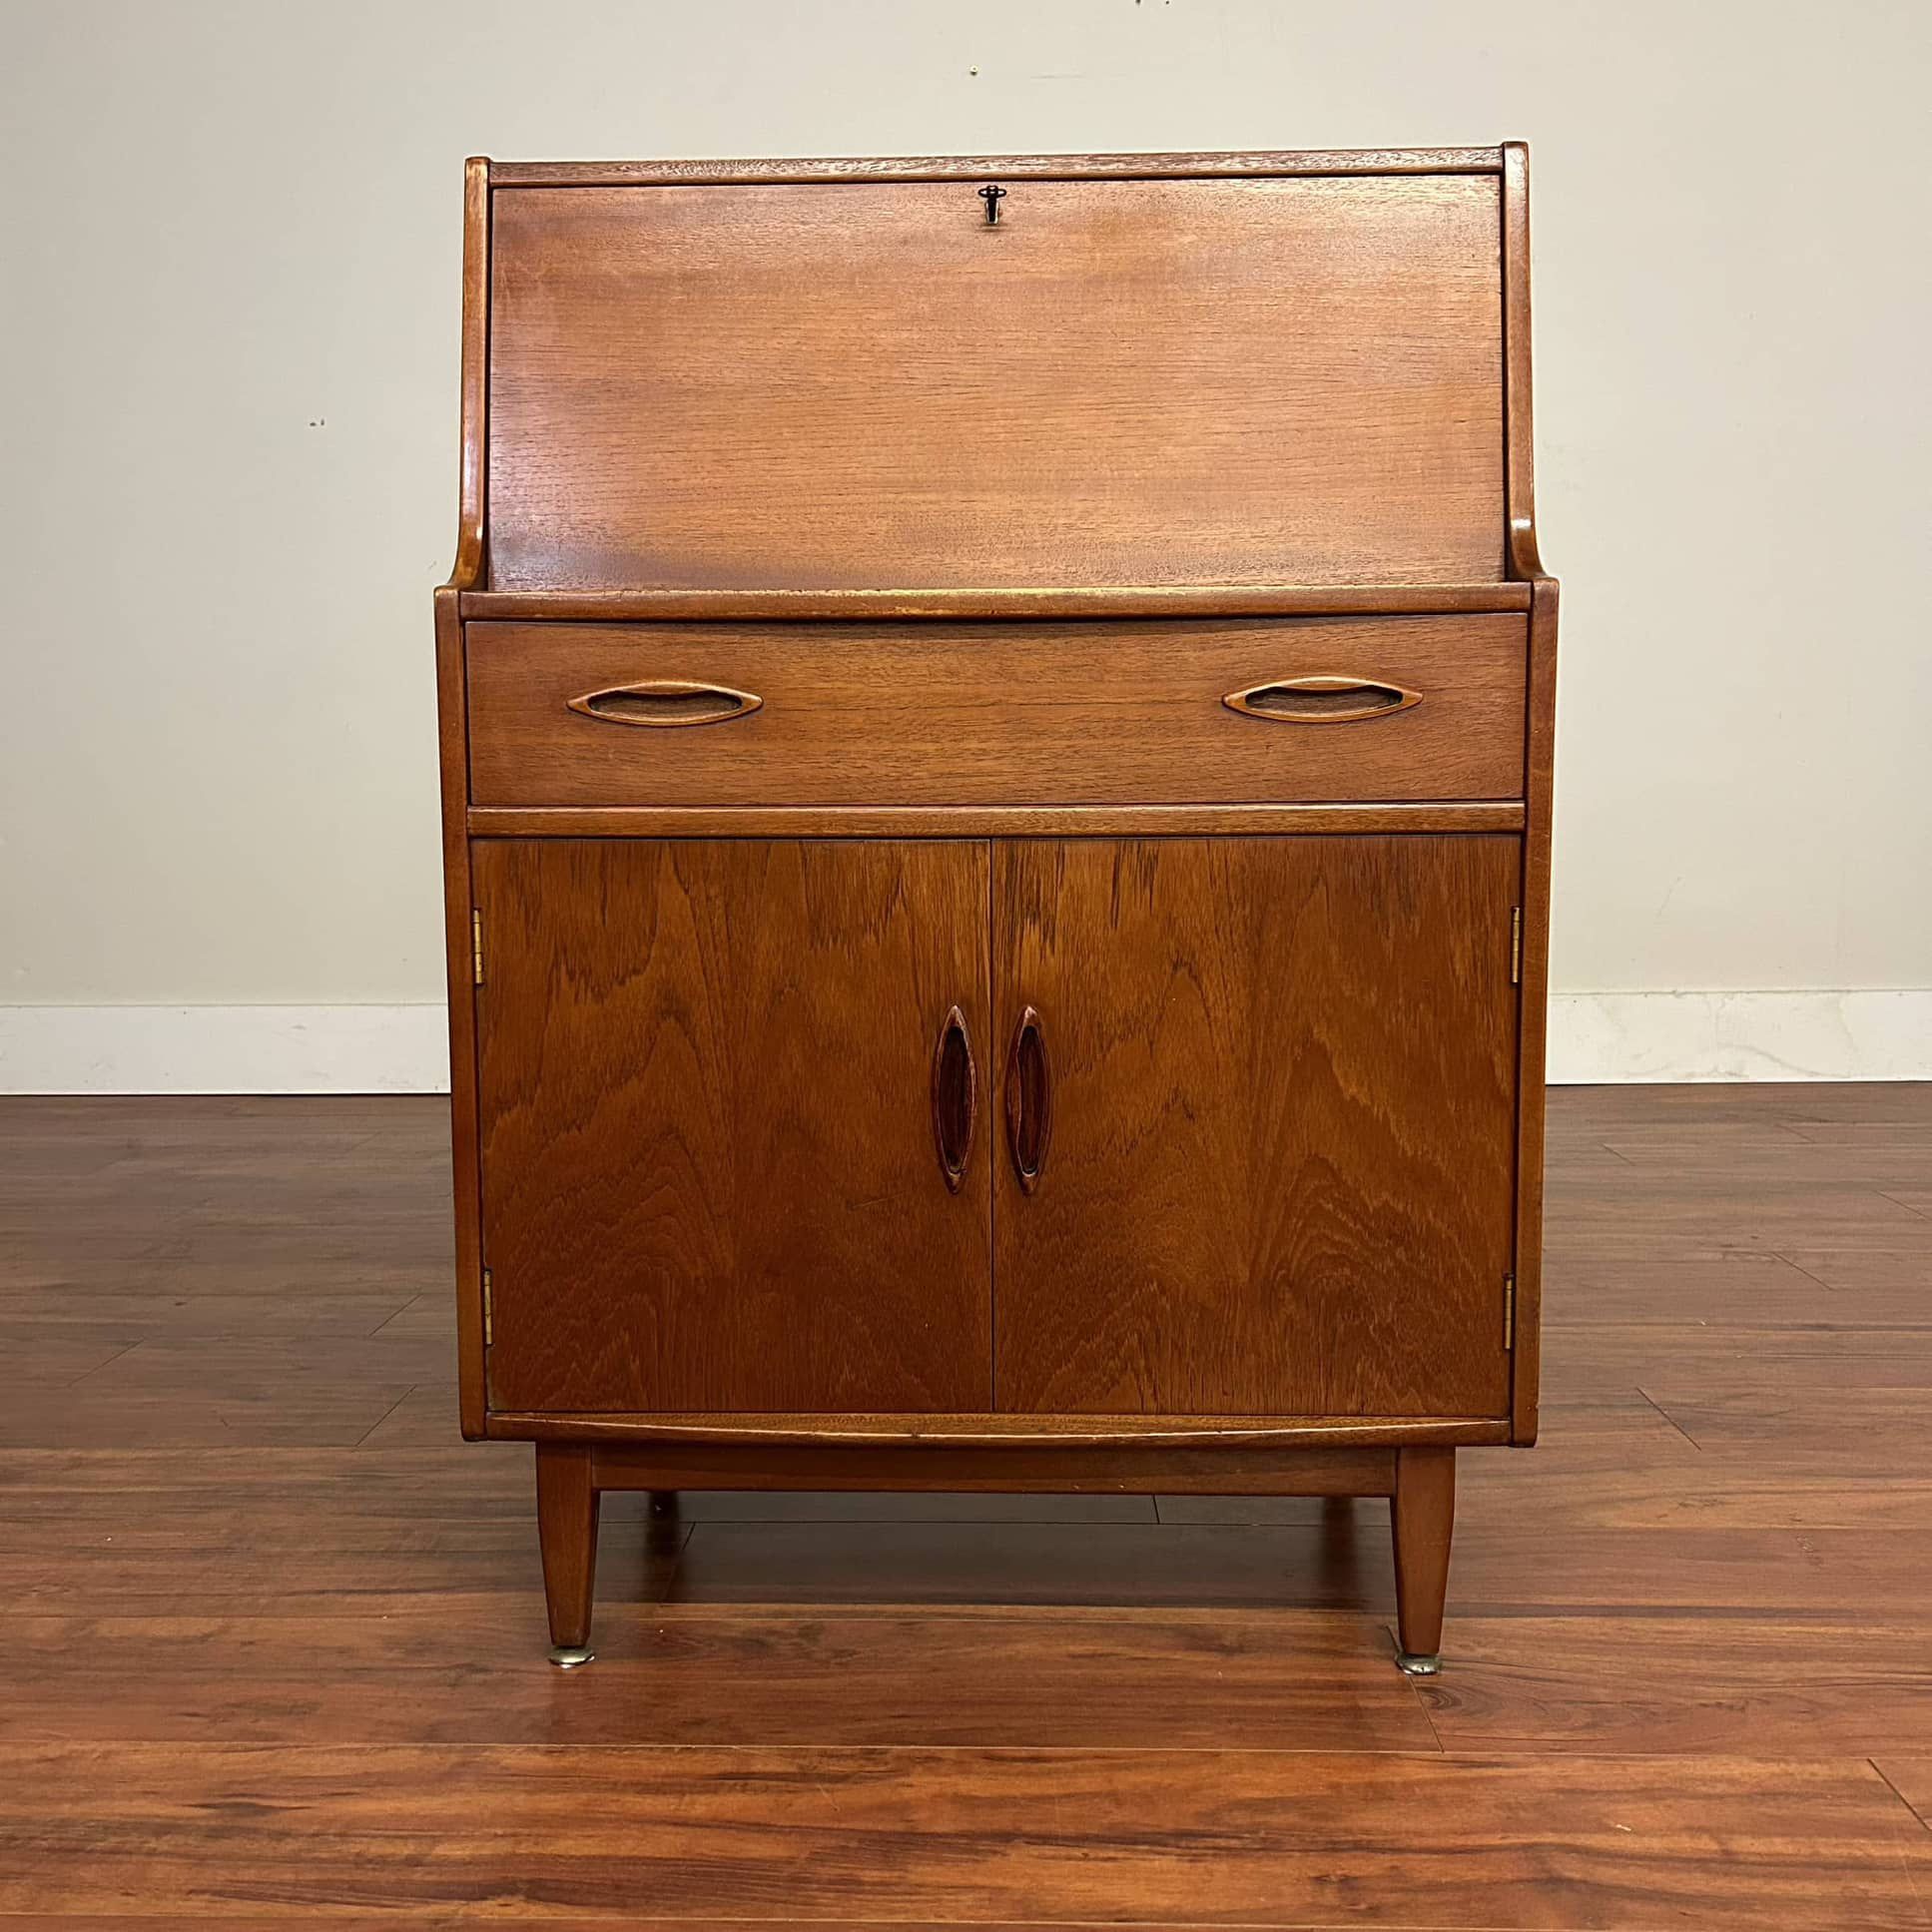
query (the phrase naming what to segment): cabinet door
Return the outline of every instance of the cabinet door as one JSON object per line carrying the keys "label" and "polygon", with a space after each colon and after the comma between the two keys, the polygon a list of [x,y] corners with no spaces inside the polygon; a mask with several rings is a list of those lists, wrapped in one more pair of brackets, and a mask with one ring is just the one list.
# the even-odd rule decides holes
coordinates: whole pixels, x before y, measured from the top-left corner
{"label": "cabinet door", "polygon": [[478,1003],[484,1261],[493,1276],[488,1385],[493,1410],[607,1412],[983,1410],[989,1398],[989,1134],[986,1107],[969,1108],[968,1048],[983,1083],[987,1014],[988,848],[982,843],[540,840],[477,843],[473,871],[486,967]]}
{"label": "cabinet door", "polygon": [[997,847],[994,878],[996,1006],[1007,1115],[995,1182],[996,1404],[1036,1413],[1501,1416],[1507,1409],[1505,1274],[1511,1268],[1516,1008],[1510,961],[1520,846],[1509,836],[1020,842]]}

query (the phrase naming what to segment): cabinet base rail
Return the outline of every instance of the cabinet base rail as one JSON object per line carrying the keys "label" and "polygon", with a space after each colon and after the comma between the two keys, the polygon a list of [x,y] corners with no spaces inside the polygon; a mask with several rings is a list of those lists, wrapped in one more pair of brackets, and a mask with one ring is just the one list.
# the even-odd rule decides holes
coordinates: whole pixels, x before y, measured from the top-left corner
{"label": "cabinet base rail", "polygon": [[606,1491],[650,1491],[654,1514],[672,1514],[680,1490],[962,1491],[1003,1493],[1148,1493],[1390,1498],[1396,1573],[1399,1667],[1410,1675],[1433,1675],[1438,1668],[1453,1527],[1456,1447],[1452,1444],[1346,1447],[1019,1442],[968,1444],[868,1443],[629,1443],[549,1439],[535,1444],[538,1520],[553,1663],[568,1669],[589,1662],[600,1494]]}
{"label": "cabinet base rail", "polygon": [[[626,1446],[771,1446],[876,1451],[908,1447],[926,1459],[943,1449],[1088,1449],[1106,1446],[1136,1447],[1290,1448],[1299,1453],[1336,1449],[1491,1445],[1514,1441],[1508,1418],[1443,1416],[1159,1416],[993,1412],[911,1416],[755,1413],[623,1414],[550,1411],[527,1413],[497,1410],[489,1413],[480,1435],[489,1440],[577,1441]],[[913,1487],[944,1487],[926,1474],[934,1465],[921,1460]]]}

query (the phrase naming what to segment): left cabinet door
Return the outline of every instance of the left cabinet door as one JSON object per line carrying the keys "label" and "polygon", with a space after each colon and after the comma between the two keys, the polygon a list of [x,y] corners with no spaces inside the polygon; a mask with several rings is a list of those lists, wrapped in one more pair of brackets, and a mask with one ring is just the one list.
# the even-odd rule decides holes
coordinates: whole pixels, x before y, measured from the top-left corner
{"label": "left cabinet door", "polygon": [[472,871],[485,966],[478,1001],[483,1262],[493,1277],[488,1401],[495,1412],[603,1413],[984,1411],[990,1404],[989,1125],[984,1101],[988,1020],[988,848],[981,842],[478,841]]}

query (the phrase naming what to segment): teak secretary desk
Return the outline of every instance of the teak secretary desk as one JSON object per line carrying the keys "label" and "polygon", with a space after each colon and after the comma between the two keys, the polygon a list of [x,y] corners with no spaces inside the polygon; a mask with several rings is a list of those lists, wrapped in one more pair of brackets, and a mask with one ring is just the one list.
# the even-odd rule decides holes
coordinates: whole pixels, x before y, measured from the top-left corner
{"label": "teak secretary desk", "polygon": [[1556,588],[1539,566],[1533,515],[1526,154],[1515,146],[1427,151],[466,167],[460,542],[437,601],[463,1435],[533,1440],[553,1659],[587,1661],[599,1492],[723,1488],[1159,1491],[1392,1497],[1402,1667],[1437,1667],[1459,1448],[1535,1439]]}

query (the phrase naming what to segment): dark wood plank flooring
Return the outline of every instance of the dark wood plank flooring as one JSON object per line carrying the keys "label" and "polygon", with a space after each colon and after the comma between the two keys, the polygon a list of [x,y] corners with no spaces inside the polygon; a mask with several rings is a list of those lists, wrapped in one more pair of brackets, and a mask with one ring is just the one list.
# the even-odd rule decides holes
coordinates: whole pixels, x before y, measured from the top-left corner
{"label": "dark wood plank flooring", "polygon": [[606,1499],[596,1666],[567,1676],[546,1665],[528,1450],[455,1441],[443,1104],[415,1099],[9,1099],[0,1115],[0,1923],[383,1926],[472,1915],[555,1924],[1550,1927],[1932,1927],[1932,1087],[1563,1089],[1553,1094],[1543,1446],[1465,1455],[1444,1676],[1418,1684],[1393,1670],[1386,1506],[1258,1499],[689,1496],[677,1521],[651,1520],[641,1496]]}

